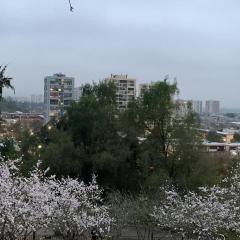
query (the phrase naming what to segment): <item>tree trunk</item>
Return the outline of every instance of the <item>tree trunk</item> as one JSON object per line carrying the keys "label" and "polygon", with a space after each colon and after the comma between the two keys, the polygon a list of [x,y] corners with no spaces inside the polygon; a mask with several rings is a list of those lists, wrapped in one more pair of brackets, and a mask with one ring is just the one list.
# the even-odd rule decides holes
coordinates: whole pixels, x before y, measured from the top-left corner
{"label": "tree trunk", "polygon": [[33,235],[33,240],[37,239],[36,238],[36,232],[34,230]]}

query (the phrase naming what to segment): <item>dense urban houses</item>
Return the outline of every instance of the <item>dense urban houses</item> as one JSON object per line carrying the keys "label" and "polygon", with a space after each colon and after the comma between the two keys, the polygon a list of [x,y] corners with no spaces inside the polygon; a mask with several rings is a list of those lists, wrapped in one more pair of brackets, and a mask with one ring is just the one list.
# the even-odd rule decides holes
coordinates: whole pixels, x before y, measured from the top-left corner
{"label": "dense urban houses", "polygon": [[53,117],[57,117],[55,118],[61,117],[64,113],[66,107],[70,105],[70,103],[74,98],[73,94],[74,90],[74,78],[72,77],[68,77],[65,75],[61,73],[57,73],[52,76],[49,76],[45,77],[44,82],[44,107],[45,121],[47,122]]}
{"label": "dense urban houses", "polygon": [[119,110],[126,110],[129,102],[135,98],[136,96],[136,79],[132,78],[129,78],[127,74],[125,75],[117,75],[111,74],[111,76],[104,79],[104,81],[108,82],[112,82],[115,83],[116,87],[116,100],[117,106]]}

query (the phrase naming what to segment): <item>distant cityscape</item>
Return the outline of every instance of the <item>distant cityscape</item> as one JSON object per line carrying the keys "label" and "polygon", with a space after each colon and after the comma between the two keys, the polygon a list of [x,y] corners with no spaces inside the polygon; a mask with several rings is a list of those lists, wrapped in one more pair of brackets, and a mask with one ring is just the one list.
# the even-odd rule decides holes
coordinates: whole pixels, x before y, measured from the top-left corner
{"label": "distant cityscape", "polygon": [[[45,122],[49,121],[51,117],[60,117],[63,113],[65,108],[69,105],[71,101],[78,101],[81,95],[82,87],[80,86],[75,87],[75,77],[69,77],[64,74],[60,73],[56,73],[51,76],[46,76],[44,79],[44,94],[32,94],[31,96],[15,97],[5,97],[9,101],[14,101],[22,103],[44,103],[44,112]],[[126,74],[111,74],[111,75],[102,79],[106,82],[114,82],[116,85],[116,101],[118,109],[123,110],[127,108],[129,102],[134,99],[138,96],[142,95],[145,90],[152,84],[150,83],[143,83],[137,84],[137,79],[130,77]],[[211,99],[204,101],[200,100],[188,99],[176,99],[180,104],[180,110],[183,114],[187,109],[187,105],[190,101],[193,111],[200,115],[204,114],[208,116],[212,115],[216,115],[220,114],[221,110],[220,105],[220,101]]]}
{"label": "distant cityscape", "polygon": [[[67,76],[62,73],[56,73],[52,75],[44,77],[43,81],[44,85],[44,94],[32,94],[31,96],[17,97],[5,97],[8,102],[15,101],[17,104],[17,111],[13,110],[2,112],[3,118],[10,124],[15,124],[18,120],[26,127],[31,129],[38,128],[49,122],[53,118],[57,119],[61,118],[72,101],[79,101],[82,94],[82,90],[83,86],[75,86],[75,78]],[[208,151],[230,151],[238,149],[240,143],[233,144],[234,134],[240,134],[240,113],[235,112],[228,113],[228,111],[222,113],[220,102],[219,100],[211,99],[205,101],[198,99],[181,99],[176,95],[174,100],[178,103],[179,108],[177,113],[183,116],[188,112],[190,105],[192,110],[196,113],[199,119],[201,129],[199,130],[205,135],[212,131],[216,131],[217,134],[223,137],[223,143],[204,143]],[[112,82],[116,85],[116,102],[118,110],[123,111],[127,109],[129,103],[138,97],[143,95],[146,90],[154,83],[142,83],[138,84],[136,78],[130,77],[126,74],[110,74],[110,75],[102,78],[102,81],[107,83]]]}

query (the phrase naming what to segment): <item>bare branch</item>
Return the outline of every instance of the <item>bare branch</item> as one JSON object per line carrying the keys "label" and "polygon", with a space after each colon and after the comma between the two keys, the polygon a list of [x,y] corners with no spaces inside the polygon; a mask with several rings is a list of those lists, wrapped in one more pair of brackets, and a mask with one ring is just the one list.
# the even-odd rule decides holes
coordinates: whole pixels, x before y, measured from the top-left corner
{"label": "bare branch", "polygon": [[71,0],[68,0],[69,2],[70,11],[73,12],[73,8],[74,9],[72,5]]}

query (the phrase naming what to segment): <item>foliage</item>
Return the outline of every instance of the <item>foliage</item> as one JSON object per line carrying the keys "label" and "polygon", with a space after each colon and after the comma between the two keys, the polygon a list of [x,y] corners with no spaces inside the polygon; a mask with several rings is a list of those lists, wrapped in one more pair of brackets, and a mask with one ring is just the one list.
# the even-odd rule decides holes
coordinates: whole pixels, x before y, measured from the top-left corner
{"label": "foliage", "polygon": [[11,159],[16,159],[20,154],[19,155],[20,150],[19,146],[17,144],[14,140],[10,138],[6,138],[6,139],[1,140],[0,145],[0,160],[4,160],[5,161]]}
{"label": "foliage", "polygon": [[234,135],[232,141],[233,142],[240,142],[240,134],[238,133],[234,133]]}
{"label": "foliage", "polygon": [[[85,85],[82,91],[82,95],[79,102],[73,102],[67,111],[66,117],[62,119],[56,124],[57,134],[51,132],[51,136],[48,140],[47,146],[43,148],[42,160],[44,164],[49,165],[56,175],[60,175],[80,177],[88,182],[93,172],[97,173],[99,183],[107,189],[112,189],[114,188],[126,190],[132,190],[139,189],[139,184],[135,180],[137,177],[136,165],[132,159],[134,152],[134,143],[130,139],[123,134],[122,127],[120,123],[120,114],[116,106],[115,97],[115,85],[112,83],[105,83],[103,82],[99,84]],[[67,171],[70,167],[74,172]],[[61,161],[55,156],[61,156]]]}
{"label": "foliage", "polygon": [[111,228],[112,232],[112,236],[117,239],[121,236],[122,230],[130,226],[135,228],[139,240],[151,239],[153,231],[154,225],[155,227],[154,219],[151,215],[154,206],[157,202],[156,200],[156,196],[152,196],[146,193],[142,193],[137,195],[127,194],[123,194],[119,192],[115,192],[109,195],[110,214],[114,220]]}
{"label": "foliage", "polygon": [[210,142],[218,142],[222,143],[223,141],[223,137],[220,135],[215,131],[209,131],[206,137],[206,141],[207,140]]}
{"label": "foliage", "polygon": [[5,76],[5,72],[7,67],[5,64],[5,66],[1,65],[0,68],[0,102],[2,99],[2,88],[7,87],[5,88],[10,88],[14,90],[14,88],[11,84],[11,82],[12,78],[10,77]]}
{"label": "foliage", "polygon": [[59,178],[63,176],[78,177],[83,177],[82,170],[82,164],[81,159],[84,159],[84,156],[81,156],[80,150],[76,146],[75,148],[70,136],[66,133],[62,131],[55,131],[54,136],[50,136],[54,139],[52,141],[51,139],[49,144],[44,145],[40,156],[43,161],[43,167],[50,167],[49,173],[55,175]]}
{"label": "foliage", "polygon": [[186,113],[182,115],[179,103],[173,99],[178,92],[176,83],[171,84],[166,81],[160,81],[151,85],[136,101],[131,104],[125,114],[128,124],[135,132],[135,137],[141,140],[139,147],[140,148],[137,160],[141,173],[144,179],[144,183],[148,188],[153,189],[158,187],[159,182],[163,183],[168,180],[182,188],[196,188],[197,182],[199,183],[202,176],[196,175],[199,166],[202,166],[207,173],[207,166],[201,165],[204,156],[202,148],[202,138],[198,130],[199,124],[196,114],[193,112],[190,104],[187,106]]}
{"label": "foliage", "polygon": [[[2,101],[2,92],[4,87],[6,88],[10,88],[14,90],[14,88],[11,83],[12,78],[10,77],[5,76],[5,73],[7,66],[0,65],[0,104]],[[1,113],[1,105],[0,107],[0,115]]]}
{"label": "foliage", "polygon": [[[24,134],[21,146],[24,161],[23,168],[25,173],[29,172],[31,166],[40,157],[43,161],[43,166],[50,166],[51,169],[49,173],[54,174],[58,177],[65,176],[78,177],[89,183],[92,173],[97,173],[99,184],[107,190],[118,190],[127,192],[156,191],[161,183],[170,182],[182,189],[195,189],[199,186],[215,184],[218,179],[218,171],[212,160],[208,160],[202,149],[202,139],[198,130],[199,125],[196,114],[192,110],[189,104],[185,114],[180,114],[179,105],[174,99],[178,91],[176,83],[172,84],[165,81],[160,81],[152,84],[141,96],[131,102],[126,111],[121,112],[117,109],[116,100],[116,86],[112,83],[103,82],[83,85],[82,94],[79,102],[72,102],[65,115],[59,120],[53,119],[38,132],[32,135],[28,132]],[[42,148],[38,149],[39,144]]]}

